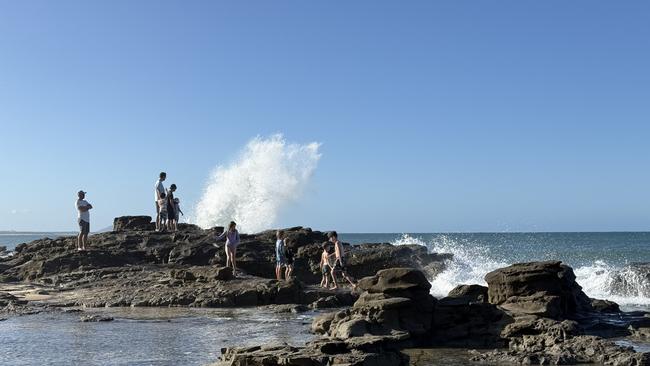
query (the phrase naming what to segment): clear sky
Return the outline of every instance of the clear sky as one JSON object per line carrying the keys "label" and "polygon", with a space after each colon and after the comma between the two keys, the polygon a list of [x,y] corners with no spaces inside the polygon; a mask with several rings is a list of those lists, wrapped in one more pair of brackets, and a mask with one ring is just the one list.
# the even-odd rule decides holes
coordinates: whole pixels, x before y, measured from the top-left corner
{"label": "clear sky", "polygon": [[293,143],[321,142],[322,157],[304,198],[283,212],[279,226],[300,225],[351,232],[649,230],[650,226],[650,3],[646,1],[607,2],[577,1],[126,1],[5,1],[0,3],[0,177],[3,197],[0,206],[0,230],[76,230],[74,199],[78,188],[88,189],[94,230],[110,225],[114,216],[126,214],[152,214],[152,187],[160,169],[168,172],[184,202],[196,202],[213,167],[230,162],[251,138],[280,132]]}

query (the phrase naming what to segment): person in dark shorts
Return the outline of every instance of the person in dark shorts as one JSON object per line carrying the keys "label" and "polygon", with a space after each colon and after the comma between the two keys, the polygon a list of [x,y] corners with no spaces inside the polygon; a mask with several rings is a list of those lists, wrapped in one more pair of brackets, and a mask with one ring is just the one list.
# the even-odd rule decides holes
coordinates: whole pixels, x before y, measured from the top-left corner
{"label": "person in dark shorts", "polygon": [[285,236],[285,232],[282,230],[278,230],[276,233],[276,265],[275,274],[278,281],[282,280],[282,267],[286,267],[287,265],[285,254],[285,242],[284,240]]}
{"label": "person in dark shorts", "polygon": [[294,254],[292,249],[290,248],[289,244],[292,244],[292,242],[286,239],[285,244],[285,256],[286,262],[285,279],[288,279],[287,280],[292,277],[293,272],[294,260]]}
{"label": "person in dark shorts", "polygon": [[78,193],[78,198],[75,204],[78,214],[78,219],[79,231],[77,243],[77,250],[82,251],[86,250],[86,245],[88,236],[90,229],[90,215],[89,210],[93,208],[85,199],[86,192],[81,189]]}
{"label": "person in dark shorts", "polygon": [[348,274],[345,265],[344,257],[345,253],[342,243],[339,241],[337,231],[333,231],[328,234],[329,241],[334,245],[335,262],[332,270],[332,274],[334,285],[333,289],[338,287],[336,280],[336,273],[341,273],[343,277],[348,281],[353,288],[356,288],[356,285],[354,281]]}
{"label": "person in dark shorts", "polygon": [[166,196],[167,204],[167,227],[169,231],[176,231],[176,206],[174,200],[174,193],[178,187],[174,184],[171,184],[169,190],[168,188]]}

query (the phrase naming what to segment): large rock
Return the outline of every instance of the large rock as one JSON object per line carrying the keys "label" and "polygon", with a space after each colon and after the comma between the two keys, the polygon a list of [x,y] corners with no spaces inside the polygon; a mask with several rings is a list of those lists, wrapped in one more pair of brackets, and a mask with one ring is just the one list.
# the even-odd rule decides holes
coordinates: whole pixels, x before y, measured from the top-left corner
{"label": "large rock", "polygon": [[515,264],[489,273],[485,277],[488,287],[488,298],[489,302],[513,313],[519,313],[543,316],[555,319],[573,318],[581,312],[587,312],[592,310],[590,300],[575,281],[575,276],[572,269],[558,261],[546,261]]}
{"label": "large rock", "polygon": [[488,288],[484,286],[474,284],[472,285],[459,285],[453,289],[449,292],[448,297],[453,298],[461,298],[470,302],[475,302],[484,303],[488,302]]}
{"label": "large rock", "polygon": [[431,287],[430,283],[427,279],[423,272],[413,268],[393,268],[378,271],[375,276],[363,278],[357,284],[358,288],[369,293],[382,293],[387,295],[409,297],[418,297],[428,294]]}
{"label": "large rock", "polygon": [[366,336],[383,336],[398,337],[400,341],[408,340],[418,344],[426,337],[431,328],[434,308],[436,300],[428,293],[430,285],[422,272],[411,268],[393,268],[379,271],[375,276],[365,278],[359,281],[358,288],[364,291],[351,309],[341,311],[332,315],[317,318],[312,326],[312,330],[351,342],[357,337]]}
{"label": "large rock", "polygon": [[113,231],[136,230],[154,230],[156,225],[152,222],[152,218],[149,216],[122,216],[114,219],[113,226]]}
{"label": "large rock", "polygon": [[502,335],[503,329],[513,321],[509,315],[492,304],[485,303],[481,301],[474,301],[468,296],[460,296],[458,297],[447,297],[439,300],[436,305],[434,313],[431,335],[431,343],[436,346],[453,347],[472,347],[485,348],[489,347],[496,348],[503,347],[508,344],[508,339]]}

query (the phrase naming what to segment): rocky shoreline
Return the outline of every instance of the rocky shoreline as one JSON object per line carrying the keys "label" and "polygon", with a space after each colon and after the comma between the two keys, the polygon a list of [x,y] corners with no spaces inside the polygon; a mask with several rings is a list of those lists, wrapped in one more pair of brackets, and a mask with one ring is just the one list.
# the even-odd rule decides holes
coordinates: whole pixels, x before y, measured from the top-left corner
{"label": "rocky shoreline", "polygon": [[[347,290],[330,291],[317,286],[321,279],[319,265],[322,242],[328,240],[324,233],[301,227],[285,229],[295,255],[295,281],[278,281],[274,279],[275,253],[275,239],[273,230],[254,235],[242,235],[242,242],[238,250],[238,267],[243,273],[235,278],[230,269],[225,267],[225,256],[222,242],[215,245],[215,237],[223,228],[203,230],[196,226],[181,224],[175,233],[159,233],[154,231],[150,216],[116,217],[113,232],[97,234],[90,237],[90,251],[76,252],[75,237],[44,239],[17,246],[14,255],[0,260],[0,288],[9,288],[16,283],[27,283],[38,286],[38,291],[46,291],[48,296],[30,304],[49,307],[76,306],[90,307],[151,306],[228,307],[257,306],[279,304],[301,304],[317,308],[350,306],[358,297]],[[429,254],[425,248],[417,245],[393,246],[389,244],[364,244],[348,248],[348,267],[351,273],[359,277],[371,275],[384,268],[406,266],[418,268],[428,273],[431,278],[441,271],[449,254]],[[13,312],[5,309],[0,311],[7,315]]]}
{"label": "rocky shoreline", "polygon": [[[321,245],[327,239],[324,233],[301,227],[286,229],[295,257],[295,280],[279,281],[274,279],[274,231],[244,236],[238,251],[240,274],[235,278],[225,264],[223,244],[213,245],[215,236],[222,228],[204,230],[192,225],[180,225],[176,233],[155,233],[149,216],[116,217],[113,232],[91,235],[88,252],[76,252],[76,238],[43,239],[18,246],[14,255],[0,259],[0,319],[46,311],[79,311],[74,309],[105,307],[194,307],[213,308],[269,306],[279,312],[300,312],[312,309],[336,309],[317,316],[310,327],[317,338],[303,346],[275,345],[223,349],[218,365],[406,365],[413,362],[414,349],[455,348],[463,350],[476,364],[561,364],[650,365],[650,354],[635,352],[632,348],[613,343],[618,339],[650,340],[650,314],[643,312],[624,313],[612,302],[588,298],[577,283],[572,269],[558,261],[520,263],[486,274],[487,286],[463,285],[451,291],[447,297],[438,300],[430,295],[430,280],[443,270],[450,255],[431,253],[419,245],[362,244],[348,247],[348,269],[359,281],[357,290],[341,289],[335,291],[318,288]],[[107,321],[111,320],[82,315],[83,321]]]}
{"label": "rocky shoreline", "polygon": [[374,276],[365,278],[358,283],[363,292],[351,308],[319,316],[312,324],[312,331],[322,336],[302,347],[283,345],[223,349],[223,357],[215,365],[270,365],[274,364],[327,365],[408,365],[411,361],[406,349],[453,347],[470,349],[471,361],[478,364],[501,365],[563,365],[586,364],[615,365],[650,365],[650,353],[635,352],[633,348],[618,345],[607,338],[613,335],[635,337],[650,331],[650,316],[646,313],[620,313],[613,304],[603,309],[602,302],[589,299],[575,281],[572,269],[558,262],[533,262],[513,265],[485,275],[488,287],[474,285],[457,287],[448,297],[438,300],[429,295],[430,285],[422,271],[410,268],[394,268],[380,271]]}

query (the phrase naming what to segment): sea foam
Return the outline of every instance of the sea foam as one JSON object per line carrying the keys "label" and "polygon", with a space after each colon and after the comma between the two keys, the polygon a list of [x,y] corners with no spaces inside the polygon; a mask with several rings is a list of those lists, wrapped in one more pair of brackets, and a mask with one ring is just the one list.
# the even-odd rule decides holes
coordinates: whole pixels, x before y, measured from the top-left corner
{"label": "sea foam", "polygon": [[216,167],[206,184],[203,195],[195,208],[192,222],[204,228],[225,225],[232,220],[238,223],[241,232],[256,232],[273,227],[282,209],[289,203],[299,198],[310,180],[321,156],[319,150],[320,144],[315,142],[304,144],[287,143],[282,135],[277,134],[268,138],[256,137],[248,143],[235,161],[228,165]]}

